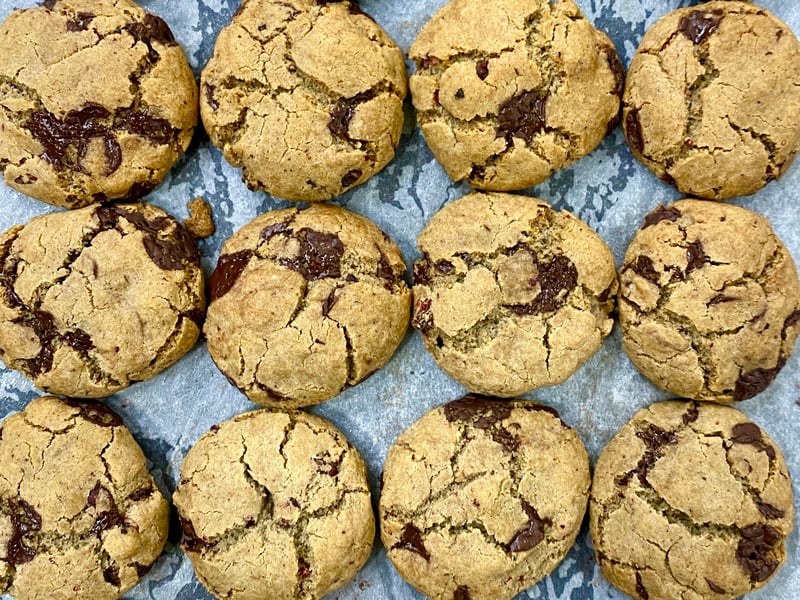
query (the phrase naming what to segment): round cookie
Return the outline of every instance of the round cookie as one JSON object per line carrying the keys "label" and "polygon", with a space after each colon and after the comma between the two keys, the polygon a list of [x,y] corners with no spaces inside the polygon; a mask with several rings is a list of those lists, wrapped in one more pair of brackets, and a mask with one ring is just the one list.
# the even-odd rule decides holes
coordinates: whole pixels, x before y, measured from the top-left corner
{"label": "round cookie", "polygon": [[0,359],[11,368],[21,371],[45,392],[85,398],[109,396],[135,382],[149,379],[176,361],[192,347],[199,335],[205,307],[203,277],[197,245],[181,224],[158,207],[145,204],[112,204],[54,213],[32,218],[27,225],[15,227],[0,235]]}
{"label": "round cookie", "polygon": [[732,600],[763,586],[786,559],[784,540],[792,530],[794,517],[792,486],[782,452],[765,433],[742,413],[730,407],[706,403],[670,401],[658,403],[638,412],[605,447],[598,460],[593,478],[590,505],[590,528],[598,563],[609,582],[633,598],[647,600],[672,600],[678,597],[698,600]]}
{"label": "round cookie", "polygon": [[182,548],[191,560],[198,578],[215,597],[222,599],[270,598],[275,600],[318,599],[352,579],[370,555],[375,529],[364,460],[343,434],[324,419],[300,411],[282,412],[262,410],[246,413],[214,427],[191,448],[181,465],[181,479],[173,497],[183,528]]}
{"label": "round cookie", "polygon": [[713,1],[694,6],[681,8],[663,17],[646,32],[630,66],[623,99],[623,127],[629,145],[634,155],[659,177],[675,185],[682,193],[714,200],[752,194],[788,169],[800,147],[800,43],[788,26],[764,9],[748,2]]}
{"label": "round cookie", "polygon": [[394,242],[367,218],[332,205],[315,204],[305,209],[283,209],[260,215],[233,235],[225,244],[211,280],[211,300],[204,329],[211,357],[226,377],[255,403],[282,408],[305,406],[328,400],[382,367],[388,361],[405,335],[410,315],[411,294],[403,278],[406,268],[401,254]]}
{"label": "round cookie", "polygon": [[232,166],[243,167],[242,178],[251,190],[261,190],[290,201],[316,201],[330,199],[371,178],[393,158],[403,125],[403,103],[407,89],[404,55],[383,29],[353,3],[304,0],[243,0],[231,24],[220,31],[213,55],[201,74],[201,117],[211,139]]}
{"label": "round cookie", "polygon": [[0,27],[0,169],[7,184],[27,195],[60,207],[75,208],[106,200],[134,200],[148,193],[159,183],[189,145],[197,119],[197,85],[185,57],[166,23],[129,0],[45,0],[42,6],[13,12]]}
{"label": "round cookie", "polygon": [[167,539],[169,508],[148,471],[146,458],[118,415],[100,403],[67,401],[53,397],[43,397],[32,401],[23,411],[7,417],[0,428],[0,594],[9,594],[17,600],[40,600],[90,598],[94,600],[114,600],[135,585],[157,559]]}
{"label": "round cookie", "polygon": [[800,286],[794,261],[764,217],[741,207],[700,200],[680,200],[667,207],[660,206],[645,217],[643,225],[628,248],[620,273],[620,291],[619,313],[624,349],[635,366],[656,385],[687,398],[727,403],[751,398],[768,387],[791,355],[800,331]]}
{"label": "round cookie", "polygon": [[432,153],[454,181],[467,179],[474,188],[499,191],[518,190],[532,186],[591,152],[617,124],[624,81],[623,69],[611,40],[591,25],[574,2],[541,0],[501,0],[488,3],[481,0],[452,0],[436,13],[419,33],[408,54],[416,62],[416,71],[409,82],[420,128]]}
{"label": "round cookie", "polygon": [[507,401],[471,395],[432,410],[401,434],[388,452],[383,472],[379,512],[382,541],[393,564],[404,579],[432,600],[508,600],[549,574],[572,547],[584,516],[590,482],[588,454],[576,433],[562,422],[554,409],[524,400]]}
{"label": "round cookie", "polygon": [[509,397],[563,382],[600,348],[602,340],[613,329],[612,313],[617,286],[614,258],[606,244],[591,228],[567,211],[556,211],[539,199],[509,194],[474,192],[445,206],[430,221],[417,238],[423,258],[414,263],[414,314],[411,324],[421,332],[425,345],[445,372],[473,392]]}

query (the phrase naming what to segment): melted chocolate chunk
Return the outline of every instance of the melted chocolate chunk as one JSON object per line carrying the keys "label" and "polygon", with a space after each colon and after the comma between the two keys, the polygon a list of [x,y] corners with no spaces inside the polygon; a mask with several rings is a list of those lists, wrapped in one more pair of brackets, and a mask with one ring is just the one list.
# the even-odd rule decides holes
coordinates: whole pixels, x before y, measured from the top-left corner
{"label": "melted chocolate chunk", "polygon": [[119,573],[119,566],[113,564],[103,570],[103,577],[106,582],[118,588],[121,584]]}
{"label": "melted chocolate chunk", "polygon": [[34,378],[52,369],[54,351],[53,346],[54,341],[58,338],[58,333],[55,326],[53,315],[47,312],[41,311],[36,311],[32,316],[17,318],[12,322],[32,328],[39,341],[40,349],[36,357],[24,360],[25,370]]}
{"label": "melted chocolate chunk", "polygon": [[376,277],[382,279],[386,282],[385,287],[390,290],[397,284],[398,278],[395,274],[386,256],[381,251],[376,270]]}
{"label": "melted chocolate chunk", "polygon": [[786,340],[786,334],[789,328],[800,322],[800,310],[795,310],[787,317],[785,321],[782,329],[781,336],[782,340]]}
{"label": "melted chocolate chunk", "polygon": [[726,590],[717,584],[713,581],[706,578],[705,580],[710,590],[718,594],[727,594]]}
{"label": "melted chocolate chunk", "polygon": [[613,287],[613,283],[610,285],[604,291],[598,296],[598,300],[601,304],[606,302],[610,299],[612,292]]}
{"label": "melted chocolate chunk", "polygon": [[425,547],[421,536],[422,532],[417,527],[411,523],[407,523],[402,530],[400,541],[391,548],[394,549],[402,549],[414,552],[423,557],[426,561],[430,561],[430,555]]}
{"label": "melted chocolate chunk", "polygon": [[173,35],[168,25],[159,17],[153,14],[147,13],[142,23],[137,22],[130,24],[124,28],[136,41],[144,43],[148,48],[148,57],[152,63],[158,61],[160,55],[153,45],[154,42],[158,42],[164,45],[170,46],[176,43]]}
{"label": "melted chocolate chunk", "polygon": [[469,588],[466,586],[459,586],[454,592],[453,596],[453,600],[470,600]]}
{"label": "melted chocolate chunk", "polygon": [[199,266],[200,261],[198,248],[194,239],[182,226],[176,226],[171,238],[166,239],[152,235],[144,236],[143,243],[146,251],[153,262],[163,270],[184,270],[188,265]]}
{"label": "melted chocolate chunk", "polygon": [[344,139],[349,139],[348,131],[350,122],[355,112],[355,107],[347,102],[343,101],[335,105],[330,114],[330,120],[328,124],[328,128],[333,136]]}
{"label": "melted chocolate chunk", "polygon": [[625,136],[630,146],[639,154],[643,154],[644,150],[644,140],[641,126],[639,118],[639,109],[631,109],[625,117]]}
{"label": "melted chocolate chunk", "polygon": [[88,30],[88,26],[95,17],[94,13],[84,12],[78,12],[75,19],[68,21],[66,25],[67,30],[71,32],[76,32]]}
{"label": "melted chocolate chunk", "polygon": [[415,304],[414,315],[411,323],[413,327],[419,330],[424,334],[428,334],[434,327],[434,323],[433,316],[430,310],[432,303],[430,299],[422,299]]}
{"label": "melted chocolate chunk", "polygon": [[94,344],[89,335],[85,332],[79,329],[75,329],[62,335],[61,338],[67,345],[80,352],[85,353],[94,348]]}
{"label": "melted chocolate chunk", "polygon": [[737,402],[751,398],[765,390],[772,382],[785,363],[782,359],[777,366],[771,369],[757,369],[740,375],[736,383],[733,395],[733,399]]}
{"label": "melted chocolate chunk", "polygon": [[653,424],[648,424],[647,429],[635,432],[637,437],[642,440],[649,449],[653,451],[659,451],[663,446],[676,443],[677,439],[674,432],[665,430]]}
{"label": "melted chocolate chunk", "polygon": [[651,258],[645,255],[639,255],[635,262],[629,263],[627,267],[634,271],[636,274],[653,283],[658,284],[660,278],[658,273],[655,268],[655,265]]}
{"label": "melted chocolate chunk", "polygon": [[484,429],[509,417],[511,413],[511,406],[506,402],[499,399],[477,394],[469,394],[461,398],[447,403],[443,408],[446,419],[450,422],[470,422],[480,416]]}
{"label": "melted chocolate chunk", "polygon": [[760,513],[766,518],[771,520],[782,519],[785,515],[785,511],[774,506],[768,503],[759,501],[757,504]]}
{"label": "melted chocolate chunk", "polygon": [[127,530],[127,523],[125,517],[119,510],[111,492],[99,482],[95,486],[89,493],[87,499],[87,504],[92,507],[96,508],[100,500],[109,506],[109,510],[103,510],[96,515],[94,524],[88,533],[91,535],[100,534],[104,531],[114,528],[119,527],[124,534]]}
{"label": "melted chocolate chunk", "polygon": [[484,80],[488,77],[489,73],[489,66],[488,68],[489,61],[486,59],[481,59],[476,64],[476,73],[480,80]]}
{"label": "melted chocolate chunk", "polygon": [[706,264],[710,262],[710,258],[705,254],[702,243],[698,240],[690,243],[686,251],[687,263],[686,273],[702,268]]}
{"label": "melted chocolate chunk", "polygon": [[552,520],[547,518],[543,519],[539,516],[535,508],[533,507],[524,500],[522,500],[522,507],[527,516],[529,521],[527,526],[516,534],[508,546],[509,552],[520,552],[529,550],[535,547],[545,538],[545,526],[552,526]]}
{"label": "melted chocolate chunk", "polygon": [[155,182],[146,181],[142,182],[135,182],[124,196],[117,198],[117,201],[122,202],[134,201],[150,193],[156,186]]}
{"label": "melted chocolate chunk", "polygon": [[636,584],[636,592],[641,600],[649,600],[649,594],[642,581],[641,575],[638,571],[635,576]]}
{"label": "melted chocolate chunk", "polygon": [[225,295],[234,285],[254,254],[249,250],[243,250],[232,254],[220,256],[218,263],[210,279],[210,297],[212,301]]}
{"label": "melted chocolate chunk", "polygon": [[41,530],[41,517],[31,504],[21,499],[8,499],[8,508],[10,509],[11,535],[7,543],[5,561],[13,567],[30,562],[36,556],[36,549],[32,548],[25,543],[24,539],[28,534]]}
{"label": "melted chocolate chunk", "polygon": [[270,225],[264,228],[261,233],[261,238],[268,242],[272,237],[277,235],[284,234],[291,234],[292,232],[287,221],[274,224]]}
{"label": "melted chocolate chunk", "polygon": [[216,110],[219,108],[219,104],[216,99],[214,95],[215,87],[206,83],[203,86],[203,90],[207,101],[212,110]]}
{"label": "melted chocolate chunk", "polygon": [[682,417],[682,421],[684,425],[688,425],[698,420],[699,414],[699,409],[696,403],[692,403],[686,413]]}
{"label": "melted chocolate chunk", "polygon": [[152,568],[153,564],[147,565],[143,565],[137,562],[134,563],[134,564],[138,577],[141,578],[148,574]]}
{"label": "melted chocolate chunk", "polygon": [[104,427],[112,427],[123,426],[123,422],[119,415],[107,406],[99,402],[93,401],[87,401],[65,400],[68,405],[79,410],[79,417],[96,425]]}
{"label": "melted chocolate chunk", "polygon": [[773,446],[764,442],[761,429],[753,423],[746,422],[735,425],[732,429],[731,441],[736,443],[753,445],[760,450],[765,452],[771,460],[774,460],[776,453]]}
{"label": "melted chocolate chunk", "polygon": [[293,259],[282,259],[281,264],[301,274],[306,280],[311,281],[327,278],[337,278],[341,275],[340,264],[341,258],[344,252],[344,246],[337,235],[320,232],[307,228],[303,228],[298,232],[296,237],[300,243],[300,255]]}
{"label": "melted chocolate chunk", "polygon": [[184,550],[188,552],[198,552],[209,546],[209,544],[198,536],[194,529],[193,525],[190,520],[186,519],[179,515],[179,518],[183,535],[181,545]]}
{"label": "melted chocolate chunk", "polygon": [[[618,98],[622,98],[625,80],[625,74],[623,66],[615,49],[613,46],[604,46],[604,51],[608,65],[614,77],[614,89],[612,93]],[[620,122],[621,118],[621,111],[618,109],[607,123],[606,132],[608,136],[617,126]]]}
{"label": "melted chocolate chunk", "polygon": [[[642,457],[638,462],[634,469],[616,479],[616,483],[623,487],[627,485],[632,477],[636,474],[642,486],[648,486],[647,475],[649,471],[655,464],[662,455],[662,447],[676,443],[677,439],[674,432],[665,430],[653,424],[648,424],[646,429],[636,432],[635,436],[643,441],[647,449]],[[684,418],[691,417],[691,409]]]}
{"label": "melted chocolate chunk", "polygon": [[680,19],[678,30],[695,44],[700,44],[707,40],[718,28],[723,16],[723,10],[717,9],[709,12],[700,10],[694,11]]}
{"label": "melted chocolate chunk", "polygon": [[156,144],[163,145],[168,144],[177,138],[178,130],[172,127],[168,120],[160,118],[154,117],[145,110],[130,109],[132,110],[121,111],[114,119],[114,128],[147,138]]}
{"label": "melted chocolate chunk", "polygon": [[436,268],[441,274],[446,275],[451,274],[454,270],[454,265],[449,261],[445,260],[441,260],[436,263]]}
{"label": "melted chocolate chunk", "polygon": [[501,105],[498,115],[498,122],[497,137],[505,137],[507,143],[511,144],[514,137],[521,138],[528,143],[532,142],[535,136],[545,128],[546,120],[546,107],[547,97],[532,91],[525,91],[507,100]]}
{"label": "melted chocolate chunk", "polygon": [[514,312],[521,315],[534,315],[549,312],[554,312],[566,304],[567,296],[577,287],[578,275],[577,268],[569,258],[563,255],[557,255],[548,263],[538,263],[538,279],[531,283],[539,283],[540,291],[536,298],[528,304],[520,305],[512,305],[508,307]]}
{"label": "melted chocolate chunk", "polygon": [[680,211],[676,208],[672,207],[667,208],[660,204],[658,207],[645,216],[642,229],[655,225],[663,221],[669,221],[674,222],[682,216]]}
{"label": "melted chocolate chunk", "polygon": [[361,169],[352,169],[341,178],[341,184],[343,188],[347,188],[351,186],[357,182],[361,177],[363,173]]}
{"label": "melted chocolate chunk", "polygon": [[754,524],[741,530],[742,538],[738,545],[736,555],[740,565],[749,575],[752,582],[762,582],[769,578],[779,565],[779,561],[770,556],[775,548],[781,541],[781,534],[770,525]]}

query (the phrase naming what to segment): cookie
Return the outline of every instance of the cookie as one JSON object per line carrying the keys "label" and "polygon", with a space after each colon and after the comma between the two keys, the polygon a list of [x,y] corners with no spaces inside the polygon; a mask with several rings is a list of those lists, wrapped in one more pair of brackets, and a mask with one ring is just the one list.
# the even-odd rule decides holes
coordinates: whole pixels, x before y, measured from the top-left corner
{"label": "cookie", "polygon": [[242,176],[248,187],[291,201],[318,201],[332,198],[372,177],[393,158],[403,125],[403,104],[407,86],[403,53],[381,27],[353,3],[305,0],[243,0],[231,24],[220,31],[213,55],[201,74],[201,117],[213,144],[221,149],[225,159],[235,167],[243,167]]}
{"label": "cookie", "polygon": [[590,500],[590,528],[597,560],[609,582],[633,598],[641,600],[672,600],[676,598],[731,600],[764,586],[786,558],[784,539],[792,532],[794,516],[792,485],[781,450],[761,429],[740,412],[728,406],[684,401],[660,402],[638,412],[603,449],[596,466]]}
{"label": "cookie", "polygon": [[628,248],[620,273],[621,286],[619,312],[624,349],[635,366],[656,385],[687,398],[727,403],[751,398],[768,387],[791,355],[800,331],[800,288],[797,271],[791,256],[764,217],[741,207],[700,200],[681,200],[667,207],[660,206],[645,217],[643,225]]}
{"label": "cookie", "polygon": [[181,48],[176,42],[166,22],[129,0],[45,0],[42,6],[13,12],[0,27],[0,169],[7,184],[25,194],[57,206],[76,208],[107,200],[134,200],[152,191],[189,145],[197,119],[197,85]]}
{"label": "cookie", "polygon": [[414,307],[412,325],[421,332],[426,346],[442,369],[472,392],[507,397],[563,382],[599,349],[602,339],[613,329],[612,313],[617,286],[614,258],[606,244],[591,228],[567,211],[558,212],[541,200],[511,194],[474,192],[445,206],[430,220],[417,239],[422,258],[414,263]]}
{"label": "cookie", "polygon": [[383,472],[380,517],[381,537],[389,558],[403,578],[432,600],[509,600],[550,573],[574,544],[585,512],[590,482],[588,454],[576,433],[562,422],[554,409],[524,400],[509,401],[471,395],[432,410],[401,434],[388,452]]}
{"label": "cookie", "polygon": [[800,43],[788,26],[764,9],[748,2],[714,1],[676,10],[663,17],[646,32],[630,66],[623,101],[623,127],[631,152],[657,176],[673,184],[683,193],[710,199],[720,199],[752,194],[787,171],[800,147]]}
{"label": "cookie", "polygon": [[191,560],[198,578],[215,597],[222,599],[264,598],[287,600],[298,598],[318,599],[350,580],[369,557],[376,529],[363,459],[342,433],[324,419],[300,411],[276,412],[262,410],[246,413],[214,427],[191,448],[181,465],[181,479],[173,497],[183,528],[182,548]]}
{"label": "cookie", "polygon": [[393,241],[368,219],[339,207],[317,204],[305,209],[283,209],[262,214],[242,228],[226,242],[211,280],[211,299],[204,331],[211,357],[226,377],[254,402],[272,407],[295,408],[328,400],[385,365],[403,338],[410,318],[410,293],[403,278],[406,269],[401,253]]}
{"label": "cookie", "polygon": [[519,190],[538,183],[592,151],[617,124],[624,79],[623,69],[610,38],[592,26],[573,1],[503,0],[487,3],[480,0],[452,0],[436,13],[419,33],[408,54],[416,62],[416,71],[410,80],[410,89],[422,133],[432,153],[453,180],[466,180],[475,188],[498,191]]}
{"label": "cookie", "polygon": [[166,543],[169,508],[148,471],[146,458],[118,415],[102,404],[91,402],[80,403],[51,397],[34,399],[23,411],[7,417],[0,428],[0,594],[9,594],[17,600],[42,600],[80,598],[111,600],[118,598],[148,572]]}
{"label": "cookie", "polygon": [[0,358],[8,367],[18,370],[47,392],[82,398],[106,397],[137,381],[149,379],[176,361],[192,347],[199,335],[205,304],[203,278],[196,243],[179,222],[157,207],[145,204],[117,204],[93,206],[35,217],[27,225],[14,227],[0,235]]}

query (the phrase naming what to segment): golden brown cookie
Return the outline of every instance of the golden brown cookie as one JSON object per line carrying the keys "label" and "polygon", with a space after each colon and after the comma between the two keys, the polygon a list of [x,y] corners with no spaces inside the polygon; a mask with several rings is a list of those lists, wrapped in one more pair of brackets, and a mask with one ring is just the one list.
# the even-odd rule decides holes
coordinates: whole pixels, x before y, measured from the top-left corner
{"label": "golden brown cookie", "polygon": [[197,85],[183,53],[165,22],[129,0],[46,0],[42,6],[13,12],[0,27],[0,171],[8,185],[32,197],[59,206],[74,208],[105,200],[135,200],[153,190],[189,145],[197,119]]}
{"label": "golden brown cookie", "polygon": [[364,463],[358,452],[339,430],[321,418],[301,412],[272,412],[263,410],[247,413],[213,427],[187,454],[181,467],[181,479],[173,497],[184,531],[182,547],[192,562],[198,578],[216,598],[232,600],[266,598],[271,600],[318,599],[351,579],[370,555],[375,527]]}
{"label": "golden brown cookie", "polygon": [[793,529],[794,513],[792,486],[783,455],[775,443],[742,413],[730,407],[706,403],[671,401],[658,403],[638,412],[608,444],[599,457],[593,479],[590,506],[590,527],[597,560],[609,581],[631,597],[642,600],[671,600],[689,597],[698,600],[730,600],[762,587],[786,559],[785,539]]}
{"label": "golden brown cookie", "polygon": [[800,287],[797,270],[791,256],[764,217],[741,207],[701,200],[681,200],[667,207],[660,206],[645,217],[643,225],[628,248],[620,273],[621,285],[619,311],[624,349],[636,367],[658,386],[685,397],[724,403],[748,399],[767,388],[792,354],[800,329]]}
{"label": "golden brown cookie", "polygon": [[403,125],[403,102],[407,86],[403,54],[386,32],[354,3],[305,0],[244,0],[230,24],[218,34],[214,55],[202,72],[201,116],[213,143],[221,149],[226,160],[236,167],[243,167],[242,177],[250,189],[261,190],[291,201],[324,201],[368,180],[393,158]]}
{"label": "golden brown cookie", "polygon": [[624,95],[623,126],[628,143],[634,155],[659,177],[672,183],[683,193],[710,199],[718,199],[752,194],[786,171],[800,148],[800,43],[788,26],[764,9],[748,2],[715,1],[676,10],[663,17],[646,32],[629,68]]}
{"label": "golden brown cookie", "polygon": [[146,458],[118,415],[100,403],[67,401],[53,397],[42,397],[31,402],[24,410],[5,419],[0,428],[0,594],[9,594],[17,600],[87,599],[114,600],[133,587],[150,568],[166,543],[169,508],[148,471]]}
{"label": "golden brown cookie", "polygon": [[539,0],[451,0],[421,30],[409,53],[417,66],[409,84],[419,123],[429,148],[453,180],[467,179],[475,188],[500,191],[517,190],[532,186],[592,151],[617,123],[625,75],[611,40],[584,18],[575,2]]}
{"label": "golden brown cookie", "polygon": [[0,235],[0,359],[11,368],[19,370],[44,391],[75,397],[105,397],[135,382],[149,379],[172,364],[192,347],[198,336],[205,309],[203,278],[196,242],[177,221],[159,208],[145,204],[96,205],[67,212],[57,212],[33,218],[27,225],[17,226]]}
{"label": "golden brown cookie", "polygon": [[422,334],[425,344],[443,370],[473,392],[509,397],[563,382],[599,349],[602,339],[613,329],[612,316],[617,285],[613,255],[601,238],[583,222],[566,211],[556,211],[541,200],[518,195],[474,192],[445,206],[430,221],[417,238],[423,258],[414,263],[414,313],[412,324]]}
{"label": "golden brown cookie", "polygon": [[590,481],[588,455],[576,433],[562,422],[554,409],[524,400],[509,401],[470,395],[430,411],[400,435],[388,452],[383,472],[380,511],[381,537],[390,559],[402,577],[429,598],[436,600],[507,600],[536,583],[555,568],[575,542],[585,511]]}
{"label": "golden brown cookie", "polygon": [[211,280],[211,301],[204,329],[210,355],[227,378],[257,404],[285,408],[305,406],[328,400],[382,367],[388,361],[405,335],[410,315],[410,293],[404,280],[405,264],[396,244],[368,219],[336,206],[315,204],[306,209],[284,209],[263,214],[244,226],[226,242]]}

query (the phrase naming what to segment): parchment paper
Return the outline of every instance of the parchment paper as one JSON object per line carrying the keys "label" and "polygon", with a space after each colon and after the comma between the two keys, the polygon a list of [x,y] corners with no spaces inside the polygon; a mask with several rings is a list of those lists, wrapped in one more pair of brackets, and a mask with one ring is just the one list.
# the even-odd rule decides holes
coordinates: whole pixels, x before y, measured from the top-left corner
{"label": "parchment paper", "polygon": [[[140,383],[108,399],[142,445],[161,490],[169,496],[178,481],[180,464],[187,451],[213,424],[255,407],[219,373],[201,342],[187,356],[149,382]],[[440,371],[415,332],[411,330],[391,362],[374,377],[313,410],[341,428],[367,460],[375,505],[381,468],[387,450],[398,434],[432,407],[462,396],[466,391]],[[660,182],[631,156],[619,127],[592,154],[528,192],[560,208],[570,210],[594,227],[613,249],[618,265],[643,216],[656,206],[681,197],[676,190]],[[431,156],[408,108],[403,136],[396,159],[372,180],[337,199],[337,203],[371,218],[398,243],[409,265],[418,255],[414,238],[439,207],[469,191],[467,186],[453,184]],[[564,384],[529,395],[556,408],[568,424],[576,428],[595,462],[600,449],[639,408],[670,395],[655,388],[637,373],[623,352],[618,327],[595,356]],[[212,204],[218,233],[200,244],[206,275],[211,273],[223,241],[259,213],[288,205],[261,193],[249,192],[200,127],[191,146],[163,184],[146,198],[181,219],[187,216],[186,203],[200,194]],[[800,513],[800,437],[795,430],[800,417],[800,355],[798,351],[767,391],[737,406],[779,442],[795,475],[796,508]],[[230,19],[240,0],[142,0],[141,5],[167,20],[197,75],[211,55],[216,34]],[[692,2],[672,0],[576,0],[588,18],[611,36],[626,68],[646,28],[667,12]],[[576,600],[625,598],[604,580],[594,560],[586,523],[576,545],[553,574],[517,598]],[[149,574],[124,598],[168,600],[211,599],[193,575],[191,564],[179,550],[180,529],[173,515],[168,546]],[[800,164],[795,164],[788,174],[753,196],[733,202],[766,215],[797,261],[800,256]],[[423,598],[397,576],[377,539],[370,560],[354,580],[327,600],[406,600]],[[361,0],[361,4],[407,52],[418,30],[446,0]],[[796,600],[800,594],[800,560],[797,527],[788,540],[788,561],[766,588],[749,596],[753,599]],[[55,209],[0,185],[0,231]],[[0,367],[0,419],[40,395],[28,380],[15,372]],[[787,22],[795,33],[800,33],[800,9],[794,1],[764,0],[759,3]],[[14,9],[34,6],[34,0],[0,0],[0,20]]]}

